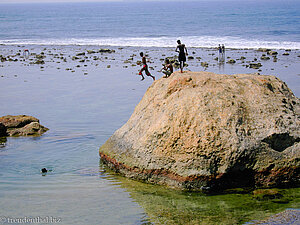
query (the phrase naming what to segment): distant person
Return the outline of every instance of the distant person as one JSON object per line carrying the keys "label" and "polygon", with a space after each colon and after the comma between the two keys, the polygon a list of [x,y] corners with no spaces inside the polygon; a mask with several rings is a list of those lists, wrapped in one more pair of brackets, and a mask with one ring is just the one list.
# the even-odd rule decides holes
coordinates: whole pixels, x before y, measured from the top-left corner
{"label": "distant person", "polygon": [[221,63],[222,59],[222,48],[220,44],[219,44],[218,48],[219,56],[219,60]]}
{"label": "distant person", "polygon": [[222,45],[222,56],[224,62],[225,60],[225,47],[223,43]]}
{"label": "distant person", "polygon": [[139,73],[139,75],[143,76],[142,77],[141,81],[145,79],[142,72],[145,71],[145,74],[148,76],[152,77],[153,80],[155,80],[155,77],[151,75],[148,69],[148,66],[146,61],[146,57],[145,57],[143,52],[140,52],[140,56],[142,57],[142,68]]}
{"label": "distant person", "polygon": [[27,58],[29,55],[29,50],[27,49],[25,49],[23,55]]}
{"label": "distant person", "polygon": [[177,40],[178,45],[177,46],[176,50],[175,51],[179,53],[178,60],[179,60],[181,73],[183,73],[183,68],[186,61],[186,57],[188,54],[187,50],[184,44],[183,43],[182,45],[180,40]]}
{"label": "distant person", "polygon": [[165,64],[161,70],[165,75],[164,78],[168,78],[173,72],[173,67],[169,60],[170,59],[165,59]]}

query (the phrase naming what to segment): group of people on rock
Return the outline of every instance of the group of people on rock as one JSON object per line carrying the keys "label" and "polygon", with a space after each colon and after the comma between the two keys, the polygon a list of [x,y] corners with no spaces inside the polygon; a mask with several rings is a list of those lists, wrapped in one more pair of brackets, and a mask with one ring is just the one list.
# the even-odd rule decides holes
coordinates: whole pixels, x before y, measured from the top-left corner
{"label": "group of people on rock", "polygon": [[[183,45],[179,39],[177,42],[178,45],[175,51],[179,53],[178,59],[180,66],[180,70],[182,74],[183,72],[184,63],[186,62],[186,57],[188,54],[187,49],[184,44]],[[142,67],[140,71],[139,70],[139,75],[143,77],[142,78],[141,80],[144,80],[143,72],[145,71],[145,74],[155,80],[155,77],[149,72],[146,58],[143,52],[141,52],[140,55],[142,58]],[[173,66],[168,58],[165,59],[165,64],[164,64],[162,69],[160,70],[165,74],[164,78],[166,78],[170,76],[173,72],[174,71]]]}
{"label": "group of people on rock", "polygon": [[[186,57],[188,54],[185,44],[182,44],[180,40],[177,40],[177,44],[178,44],[175,51],[179,53],[178,57],[179,65],[181,73],[183,73],[183,68],[186,61]],[[145,70],[145,74],[155,80],[155,77],[149,72],[146,58],[143,52],[141,52],[140,55],[142,58],[142,67],[140,71],[139,70],[139,75],[143,77],[142,78],[141,80],[143,80],[146,78],[142,75]],[[165,74],[164,78],[166,78],[170,76],[173,72],[173,66],[168,58],[166,58],[165,61],[165,63],[160,71],[164,73]],[[218,48],[219,54],[219,60],[220,62],[224,62],[225,60],[225,48],[224,43],[221,47],[220,43]]]}

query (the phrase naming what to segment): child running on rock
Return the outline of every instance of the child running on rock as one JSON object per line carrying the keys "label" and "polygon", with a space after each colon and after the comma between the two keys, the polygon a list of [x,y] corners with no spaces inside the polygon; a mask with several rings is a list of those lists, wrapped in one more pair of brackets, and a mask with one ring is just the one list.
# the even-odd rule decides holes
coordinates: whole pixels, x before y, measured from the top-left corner
{"label": "child running on rock", "polygon": [[142,57],[142,68],[139,73],[139,75],[143,76],[142,77],[141,81],[145,79],[142,73],[144,71],[146,72],[144,73],[148,76],[152,77],[153,80],[155,80],[155,77],[151,75],[148,69],[148,66],[146,61],[146,57],[145,57],[143,52],[140,52],[140,56]]}

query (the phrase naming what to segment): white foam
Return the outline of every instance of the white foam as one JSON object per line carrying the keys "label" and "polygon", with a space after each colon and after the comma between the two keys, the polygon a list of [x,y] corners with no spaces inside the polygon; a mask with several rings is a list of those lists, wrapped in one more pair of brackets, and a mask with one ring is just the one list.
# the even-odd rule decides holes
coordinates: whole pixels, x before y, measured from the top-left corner
{"label": "white foam", "polygon": [[179,38],[188,47],[203,47],[210,48],[218,46],[218,44],[225,44],[226,48],[247,49],[267,48],[276,49],[300,49],[300,42],[280,41],[271,41],[254,39],[250,40],[245,39],[237,37],[231,37],[227,36],[223,37],[203,36],[189,36],[185,37],[150,37],[152,38],[144,37],[128,37],[108,38],[86,39],[79,38],[61,39],[46,39],[42,40],[40,39],[18,40],[0,40],[0,44],[5,45],[87,45],[110,46],[121,46],[144,47],[172,47],[176,46],[176,42]]}

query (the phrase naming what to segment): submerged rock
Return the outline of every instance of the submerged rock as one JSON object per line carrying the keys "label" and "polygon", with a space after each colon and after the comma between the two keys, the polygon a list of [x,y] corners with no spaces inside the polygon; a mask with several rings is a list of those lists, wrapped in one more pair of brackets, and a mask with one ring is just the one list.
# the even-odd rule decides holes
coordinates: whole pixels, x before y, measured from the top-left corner
{"label": "submerged rock", "polygon": [[216,191],[228,188],[245,187],[286,187],[299,186],[299,172],[300,140],[299,99],[295,97],[285,83],[273,76],[243,74],[235,75],[221,75],[205,72],[188,72],[183,74],[176,72],[168,79],[161,79],[156,81],[149,87],[142,100],[136,107],[128,122],[115,132],[99,150],[102,161],[118,172],[128,177],[152,183],[162,184],[186,190],[204,190]]}
{"label": "submerged rock", "polygon": [[4,136],[31,136],[31,135],[35,136],[39,136],[41,135],[49,129],[39,124],[39,120],[37,118],[30,116],[22,115],[14,116],[9,115],[1,117],[0,118],[0,124],[4,125],[6,129],[6,135],[1,135]]}

